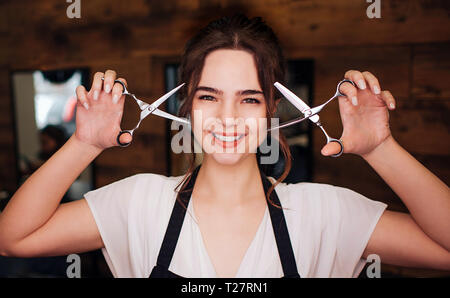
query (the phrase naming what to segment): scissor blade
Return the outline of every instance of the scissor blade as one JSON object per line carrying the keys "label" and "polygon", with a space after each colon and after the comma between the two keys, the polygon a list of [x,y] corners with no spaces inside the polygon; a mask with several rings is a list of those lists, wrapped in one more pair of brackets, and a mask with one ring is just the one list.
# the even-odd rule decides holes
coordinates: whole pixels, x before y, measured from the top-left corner
{"label": "scissor blade", "polygon": [[286,127],[299,123],[307,119],[311,119],[308,117],[301,117],[294,119],[281,124],[281,125],[267,129],[267,131],[269,131]]}
{"label": "scissor blade", "polygon": [[151,104],[154,108],[156,108],[169,98],[171,96],[179,90],[185,83],[182,83],[182,84],[175,88],[170,91],[161,97]]}
{"label": "scissor blade", "polygon": [[[286,99],[287,99],[300,111],[306,116],[305,112],[306,110],[310,110],[310,108],[307,104],[291,91],[284,86],[278,82],[277,81],[274,85],[283,95]],[[320,119],[318,115],[314,115],[309,118],[312,122],[316,123]]]}
{"label": "scissor blade", "polygon": [[305,110],[310,109],[310,107],[296,95],[294,93],[278,82],[277,81],[274,85],[283,95],[286,99],[287,99],[298,109],[299,109],[303,114]]}
{"label": "scissor blade", "polygon": [[152,113],[161,117],[162,117],[176,121],[188,124],[190,124],[190,123],[187,119],[181,118],[178,117],[163,111],[159,109],[155,109]]}

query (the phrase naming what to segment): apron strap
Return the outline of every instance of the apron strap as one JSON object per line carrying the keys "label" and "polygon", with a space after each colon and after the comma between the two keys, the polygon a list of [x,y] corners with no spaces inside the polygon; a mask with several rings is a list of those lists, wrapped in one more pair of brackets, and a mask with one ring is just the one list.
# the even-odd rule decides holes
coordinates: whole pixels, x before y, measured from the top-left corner
{"label": "apron strap", "polygon": [[[190,200],[192,192],[200,167],[199,165],[193,172],[191,177],[183,193],[178,193],[171,215],[169,222],[159,253],[156,266],[168,269],[173,256],[186,213],[186,210]],[[273,206],[266,200],[269,210],[273,229],[284,274],[283,278],[299,278],[295,259],[284,215],[283,210]],[[260,169],[260,172],[265,194],[272,184]],[[282,207],[275,190],[273,190],[270,197],[275,204]],[[178,199],[182,200],[185,206],[181,205]]]}
{"label": "apron strap", "polygon": [[[284,274],[283,278],[300,278],[297,268],[296,262],[291,243],[285,219],[283,210],[274,206],[267,201],[274,233],[279,254],[282,267]],[[261,169],[260,171],[265,193],[267,193],[269,188],[272,184],[269,180],[265,175]],[[270,197],[274,203],[282,208],[281,203],[275,190],[273,190]]]}
{"label": "apron strap", "polygon": [[[198,173],[200,167],[197,167],[193,172],[191,177],[186,188],[186,191],[182,193],[178,193],[177,198],[175,202],[164,238],[160,249],[157,261],[157,265],[161,266],[165,268],[169,268],[170,263],[172,259],[183,223],[185,217],[186,211],[191,195],[194,184],[197,177]],[[186,204],[183,207],[178,200],[179,198]]]}

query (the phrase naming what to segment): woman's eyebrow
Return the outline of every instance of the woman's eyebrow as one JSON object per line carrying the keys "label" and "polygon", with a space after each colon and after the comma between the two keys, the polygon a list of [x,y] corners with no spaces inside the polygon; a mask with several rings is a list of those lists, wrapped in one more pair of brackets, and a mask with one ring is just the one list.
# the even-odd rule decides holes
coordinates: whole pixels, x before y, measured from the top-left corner
{"label": "woman's eyebrow", "polygon": [[[205,91],[220,95],[224,94],[223,93],[223,91],[215,88],[204,86],[198,86],[195,91],[195,92],[200,91]],[[263,92],[259,90],[248,89],[246,90],[240,90],[236,92],[236,95],[246,95],[263,94]]]}
{"label": "woman's eyebrow", "polygon": [[237,95],[248,95],[263,94],[263,92],[259,90],[254,90],[248,89],[250,90],[244,90],[236,92]]}
{"label": "woman's eyebrow", "polygon": [[202,86],[198,86],[195,90],[195,92],[200,91],[205,91],[220,95],[224,92],[217,89],[210,87]]}

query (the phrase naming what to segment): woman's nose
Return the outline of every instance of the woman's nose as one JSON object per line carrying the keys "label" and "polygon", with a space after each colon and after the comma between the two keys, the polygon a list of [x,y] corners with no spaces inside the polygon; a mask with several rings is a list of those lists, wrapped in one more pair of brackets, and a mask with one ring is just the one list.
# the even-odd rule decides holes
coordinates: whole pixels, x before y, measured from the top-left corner
{"label": "woman's nose", "polygon": [[236,106],[232,100],[224,100],[218,112],[218,118],[220,119],[224,126],[228,126],[233,125],[233,124],[239,116],[239,112]]}

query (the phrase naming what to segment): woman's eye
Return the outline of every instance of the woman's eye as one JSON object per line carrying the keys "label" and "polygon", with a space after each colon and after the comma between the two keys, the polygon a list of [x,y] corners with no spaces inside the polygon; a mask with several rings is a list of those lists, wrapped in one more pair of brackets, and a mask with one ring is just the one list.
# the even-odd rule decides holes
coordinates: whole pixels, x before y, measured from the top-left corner
{"label": "woman's eye", "polygon": [[261,102],[257,99],[253,98],[247,98],[242,101],[245,103],[257,104]]}
{"label": "woman's eye", "polygon": [[213,101],[215,98],[213,96],[205,95],[201,96],[198,98],[202,100]]}

